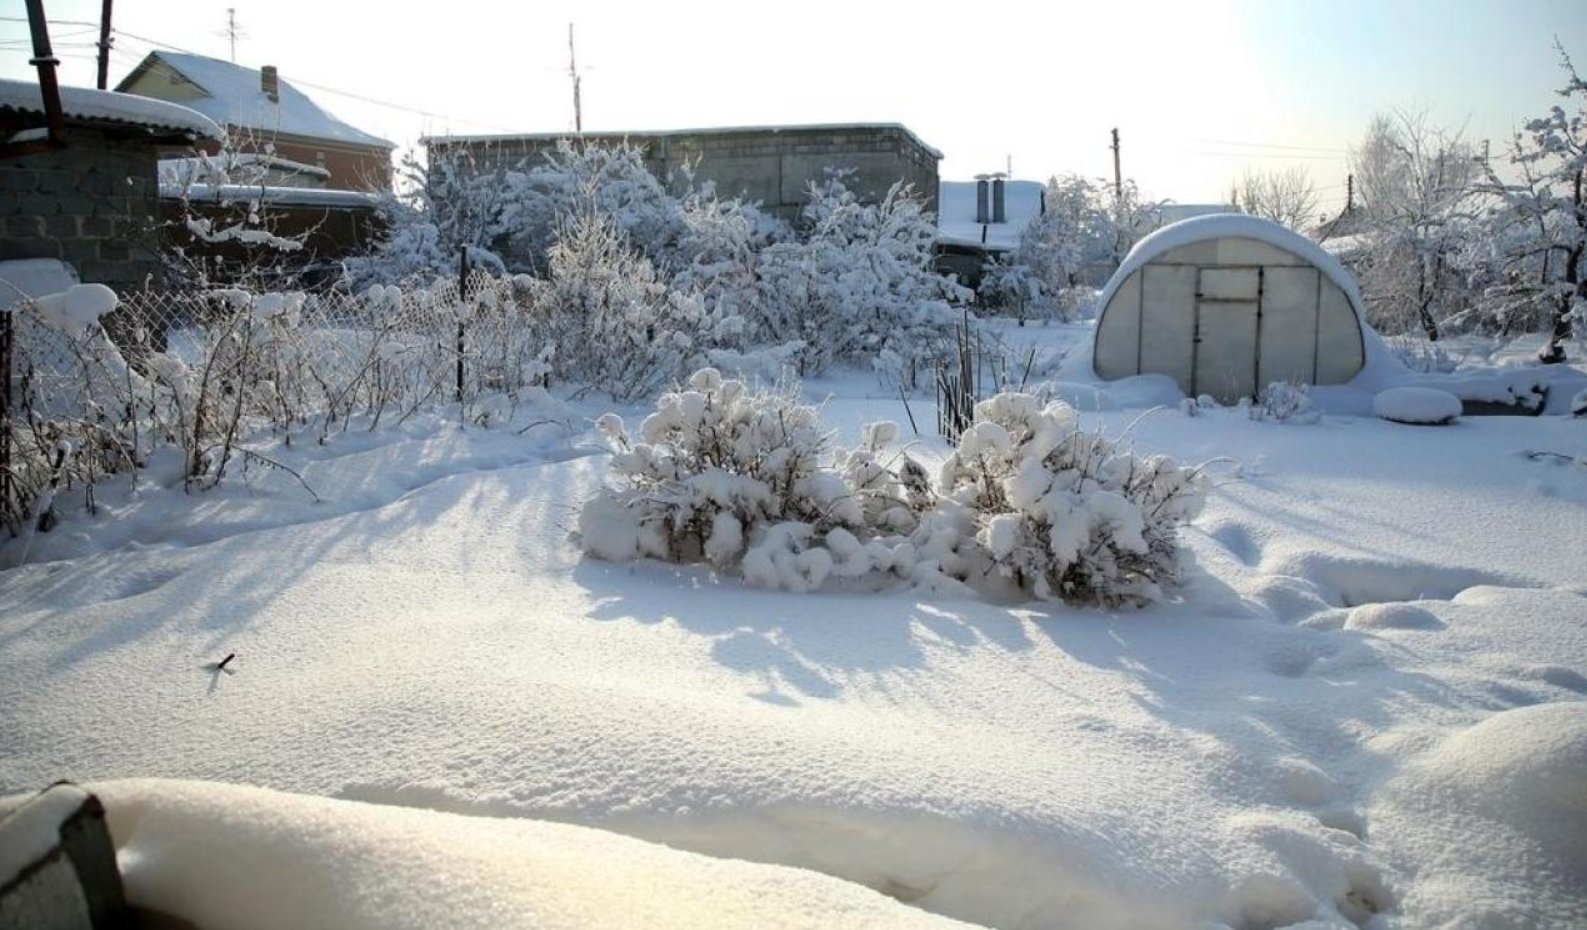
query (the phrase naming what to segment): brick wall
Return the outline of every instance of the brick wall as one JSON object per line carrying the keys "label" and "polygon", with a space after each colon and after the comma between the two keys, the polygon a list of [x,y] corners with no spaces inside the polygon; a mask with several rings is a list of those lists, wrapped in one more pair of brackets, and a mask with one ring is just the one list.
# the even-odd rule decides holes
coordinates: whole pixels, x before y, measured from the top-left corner
{"label": "brick wall", "polygon": [[0,259],[56,258],[75,266],[82,281],[103,283],[119,290],[139,288],[149,275],[159,276],[159,264],[156,253],[159,208],[156,181],[156,148],[146,143],[132,142],[90,128],[71,128],[64,148],[0,160]]}

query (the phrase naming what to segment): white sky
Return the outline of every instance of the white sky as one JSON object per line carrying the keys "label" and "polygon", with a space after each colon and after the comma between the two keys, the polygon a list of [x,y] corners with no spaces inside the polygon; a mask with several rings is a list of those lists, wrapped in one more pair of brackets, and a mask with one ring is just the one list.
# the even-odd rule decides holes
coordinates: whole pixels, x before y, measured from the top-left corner
{"label": "white sky", "polygon": [[[1110,177],[1109,128],[1121,129],[1124,171],[1150,196],[1193,202],[1222,200],[1244,168],[1306,167],[1329,209],[1344,201],[1345,149],[1358,138],[1374,110],[1429,108],[1435,121],[1493,141],[1496,154],[1521,122],[1551,106],[1561,78],[1552,44],[1556,35],[1587,66],[1587,7],[1582,0],[1280,0],[1010,4],[983,13],[961,4],[801,2],[777,5],[689,2],[546,2],[493,4],[467,0],[397,9],[381,4],[294,0],[118,0],[112,86],[157,42],[225,59],[227,8],[237,9],[239,64],[271,64],[343,120],[407,146],[423,133],[553,131],[572,128],[566,27],[576,24],[586,130],[610,130],[850,121],[902,122],[945,154],[941,177],[957,180],[1012,164],[1016,176],[1040,179],[1064,171]],[[67,21],[98,22],[99,0],[44,0],[67,84],[93,85],[93,30]],[[0,76],[31,77],[23,3],[0,6]],[[405,109],[376,105],[345,94],[398,104]]]}

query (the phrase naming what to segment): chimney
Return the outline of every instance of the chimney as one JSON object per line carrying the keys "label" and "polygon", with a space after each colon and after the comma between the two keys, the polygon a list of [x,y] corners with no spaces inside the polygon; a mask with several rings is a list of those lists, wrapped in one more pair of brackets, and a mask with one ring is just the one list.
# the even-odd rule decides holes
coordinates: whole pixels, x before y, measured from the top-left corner
{"label": "chimney", "polygon": [[988,181],[986,175],[979,175],[975,178],[977,183],[976,194],[976,223],[984,224],[989,221],[988,198]]}
{"label": "chimney", "polygon": [[265,65],[260,70],[260,91],[273,102],[279,102],[279,81],[277,69],[272,65]]}
{"label": "chimney", "polygon": [[1001,177],[996,177],[992,183],[992,223],[1006,223],[1005,198],[1005,180]]}

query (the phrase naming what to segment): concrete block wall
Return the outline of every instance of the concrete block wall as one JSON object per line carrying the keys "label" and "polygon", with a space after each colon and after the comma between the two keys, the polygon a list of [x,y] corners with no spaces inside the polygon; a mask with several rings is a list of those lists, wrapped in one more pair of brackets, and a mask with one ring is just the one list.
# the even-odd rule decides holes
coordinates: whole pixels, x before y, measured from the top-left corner
{"label": "concrete block wall", "polygon": [[74,128],[68,131],[68,143],[64,148],[0,160],[0,259],[56,258],[74,265],[82,281],[104,283],[118,290],[139,289],[150,275],[158,277],[160,267],[157,255],[159,205],[156,181],[156,149],[151,145],[115,139],[95,130]]}
{"label": "concrete block wall", "polygon": [[[911,185],[933,213],[937,206],[939,156],[899,126],[820,126],[658,133],[584,134],[584,141],[609,144],[628,143],[644,149],[646,169],[675,188],[682,187],[685,165],[693,165],[696,179],[714,181],[719,194],[758,201],[767,209],[792,220],[805,203],[805,193],[810,182],[823,180],[831,168],[852,170],[850,185],[865,202],[878,202],[892,184],[901,180]],[[471,154],[478,171],[494,171],[533,163],[556,149],[561,137],[550,135],[435,139],[431,157],[444,157],[448,151]]]}

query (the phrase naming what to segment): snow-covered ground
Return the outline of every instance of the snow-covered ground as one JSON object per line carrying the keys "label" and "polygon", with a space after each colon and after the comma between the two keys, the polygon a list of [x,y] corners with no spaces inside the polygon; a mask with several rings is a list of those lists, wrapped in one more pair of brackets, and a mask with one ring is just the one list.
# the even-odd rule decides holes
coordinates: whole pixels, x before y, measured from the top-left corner
{"label": "snow-covered ground", "polygon": [[[930,924],[937,914],[992,927],[1570,927],[1587,925],[1587,468],[1531,450],[1587,457],[1587,423],[1570,417],[1466,418],[1440,428],[1329,414],[1312,423],[1259,421],[1236,409],[1143,411],[1139,383],[1093,404],[1084,421],[1185,461],[1213,461],[1209,505],[1186,532],[1188,581],[1169,604],[1123,612],[947,599],[916,592],[790,594],[749,589],[706,568],[582,561],[567,534],[608,463],[585,402],[560,425],[463,431],[442,417],[275,450],[325,501],[316,505],[291,476],[269,470],[187,497],[169,463],[156,462],[137,491],[102,487],[100,516],[71,518],[32,542],[28,564],[0,573],[0,795],[53,782],[155,777],[241,783],[304,795],[599,828],[685,852],[550,824],[489,821],[175,782],[119,782],[104,786],[134,899],[211,922],[227,905],[170,879],[187,865],[226,887],[241,876],[285,888],[323,862],[357,892],[302,899],[338,903],[335,925],[430,926],[434,915],[401,892],[429,874],[467,904],[447,913],[458,926],[541,919],[544,925],[769,925],[773,911],[799,926]],[[908,420],[897,395],[860,374],[805,385],[840,439],[853,442],[867,419]],[[1050,354],[1089,333],[1082,326],[1002,328],[1011,346],[1035,340]],[[909,450],[931,466],[948,450],[928,435]],[[912,414],[928,434],[936,416],[929,398],[911,400]],[[527,878],[540,868],[567,868],[566,885]],[[722,903],[702,914],[682,907],[710,893]],[[745,889],[780,903],[761,911]]]}

